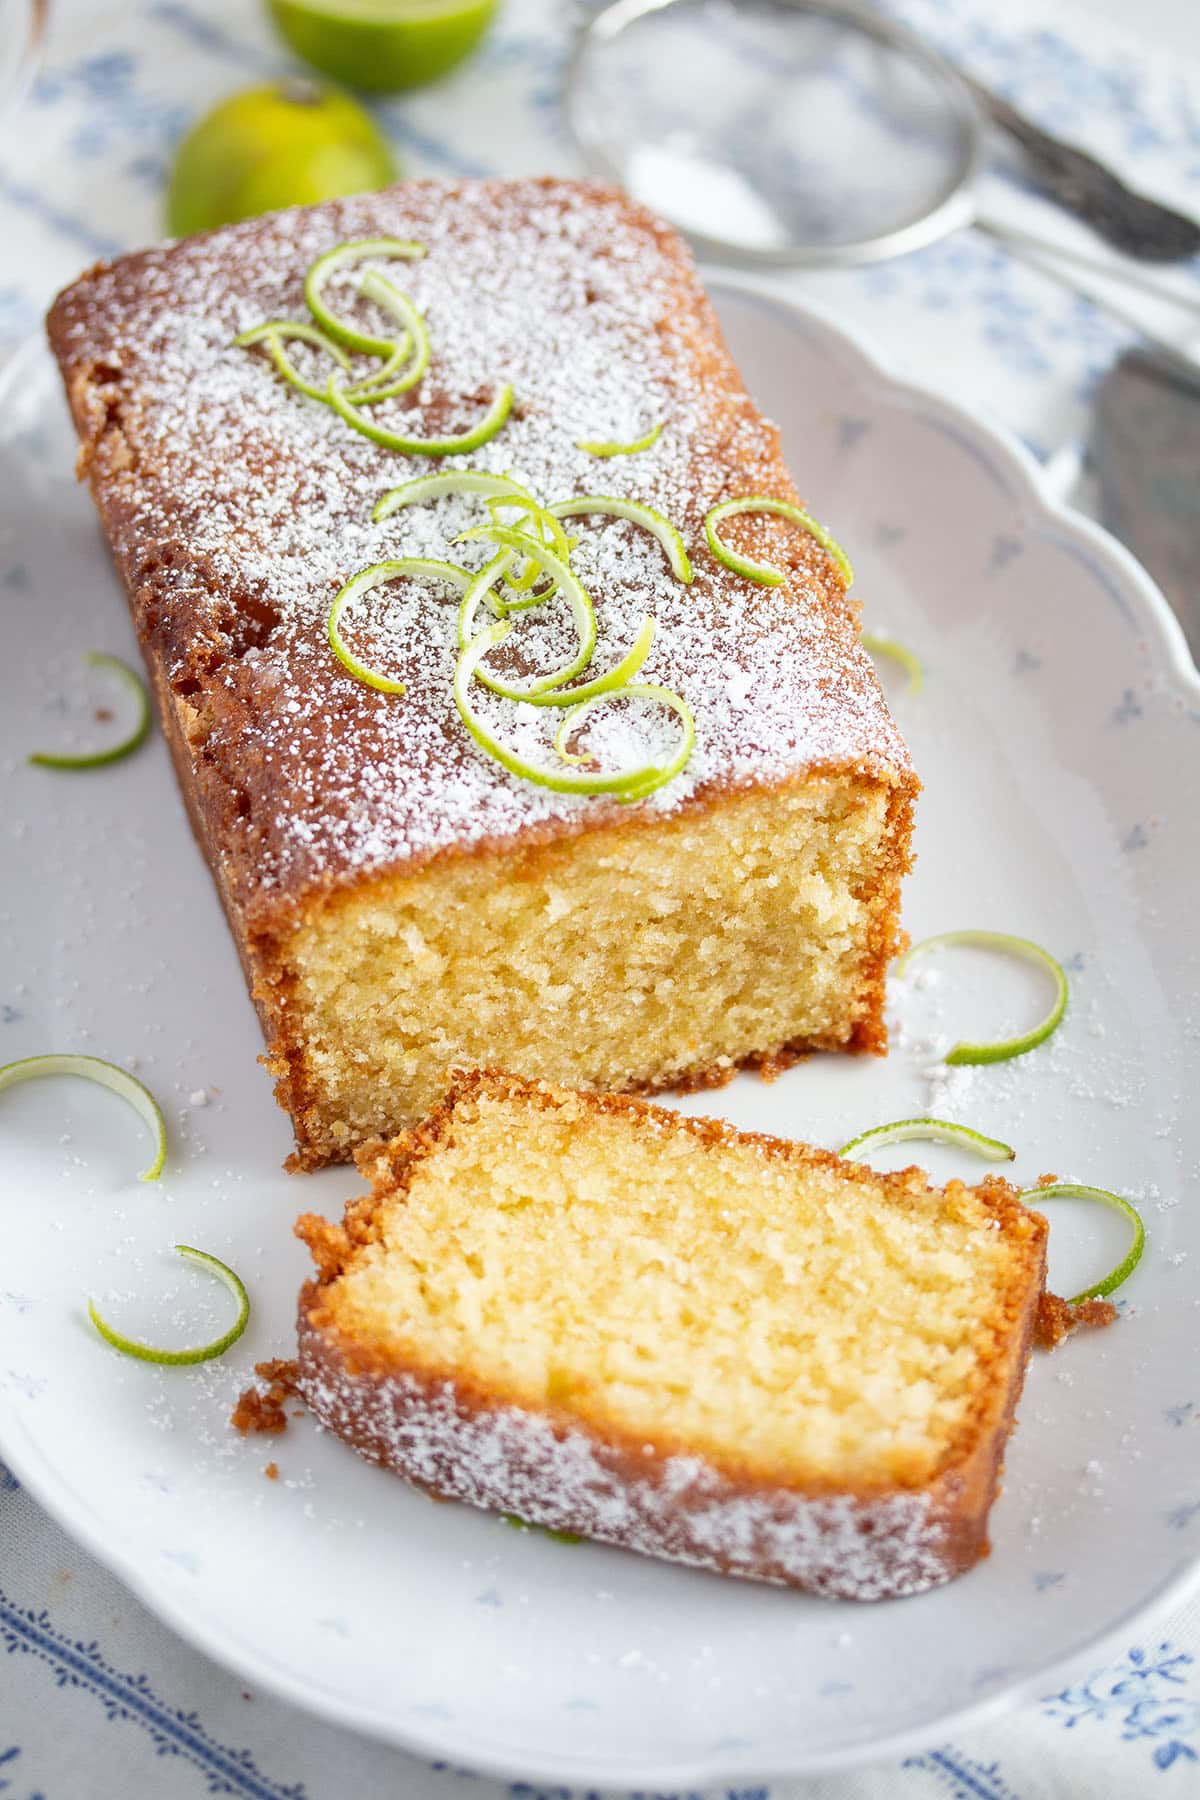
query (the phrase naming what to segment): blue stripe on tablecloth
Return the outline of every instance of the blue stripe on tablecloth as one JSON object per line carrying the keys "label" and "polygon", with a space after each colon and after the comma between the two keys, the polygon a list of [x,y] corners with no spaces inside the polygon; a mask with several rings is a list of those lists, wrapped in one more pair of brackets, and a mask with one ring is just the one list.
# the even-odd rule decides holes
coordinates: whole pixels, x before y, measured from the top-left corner
{"label": "blue stripe on tablecloth", "polygon": [[59,1688],[70,1686],[87,1691],[100,1701],[110,1722],[130,1721],[141,1725],[150,1735],[160,1754],[180,1756],[206,1775],[210,1792],[240,1796],[247,1800],[309,1800],[302,1783],[283,1787],[262,1775],[249,1751],[236,1751],[211,1739],[195,1714],[172,1708],[155,1695],[145,1675],[132,1675],[112,1669],[95,1643],[73,1642],[55,1630],[46,1611],[19,1610],[0,1589],[0,1644],[11,1654],[31,1654],[50,1665]]}

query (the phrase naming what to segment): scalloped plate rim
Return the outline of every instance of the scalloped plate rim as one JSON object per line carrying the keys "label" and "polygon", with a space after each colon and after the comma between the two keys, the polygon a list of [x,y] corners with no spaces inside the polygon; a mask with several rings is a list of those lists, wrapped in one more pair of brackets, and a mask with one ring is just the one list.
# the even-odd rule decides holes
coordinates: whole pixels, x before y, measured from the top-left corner
{"label": "scalloped plate rim", "polygon": [[[417,1727],[329,1692],[276,1666],[262,1651],[231,1639],[228,1626],[181,1597],[168,1577],[151,1578],[123,1546],[113,1544],[66,1481],[43,1465],[43,1457],[20,1419],[7,1411],[0,1386],[0,1427],[15,1426],[22,1441],[0,1443],[4,1459],[35,1499],[73,1539],[122,1580],[153,1615],[218,1664],[258,1684],[281,1700],[343,1728],[381,1740],[417,1758],[465,1757],[475,1772],[502,1780],[623,1782],[632,1787],[685,1786],[752,1779],[784,1779],[850,1769],[927,1748],[935,1734],[977,1726],[1008,1713],[1119,1648],[1137,1622],[1200,1591],[1200,1550],[1182,1560],[1176,1570],[1100,1636],[1090,1636],[1042,1667],[975,1701],[880,1737],[796,1760],[756,1757],[752,1764],[712,1757],[668,1763],[630,1760],[628,1766],[530,1755],[517,1765],[508,1751],[472,1741],[463,1747],[452,1732]],[[847,332],[823,306],[782,296],[752,277],[736,278],[706,272],[709,293],[755,302],[792,323],[827,334],[834,353],[907,402],[938,411],[959,433],[982,440],[992,474],[1005,470],[1039,514],[1108,564],[1152,623],[1155,645],[1171,677],[1190,698],[1200,700],[1200,677],[1178,621],[1154,580],[1117,538],[1054,495],[1037,460],[1016,435],[993,418],[975,418],[966,408],[892,372],[887,360],[861,332]],[[46,350],[41,335],[31,334],[0,369],[0,401],[27,364]]]}

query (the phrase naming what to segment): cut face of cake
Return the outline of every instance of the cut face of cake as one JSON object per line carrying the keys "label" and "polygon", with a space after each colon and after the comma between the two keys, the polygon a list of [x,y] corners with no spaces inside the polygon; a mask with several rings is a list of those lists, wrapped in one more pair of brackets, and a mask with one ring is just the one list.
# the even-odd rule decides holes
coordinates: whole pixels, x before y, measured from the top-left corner
{"label": "cut face of cake", "polygon": [[[347,1158],[360,1142],[410,1125],[436,1102],[450,1065],[494,1063],[587,1088],[631,1090],[723,1081],[741,1064],[777,1067],[810,1049],[882,1050],[884,971],[893,952],[917,780],[864,652],[840,568],[813,535],[778,517],[728,518],[722,541],[782,573],[778,586],[747,579],[710,554],[703,521],[717,503],[748,494],[796,501],[776,433],[745,393],[681,240],[615,191],[576,182],[421,183],[249,223],[99,267],[58,298],[48,323],[83,446],[81,455],[130,603],[180,783],[239,945],[304,1168]],[[544,505],[596,493],[650,505],[681,532],[695,579],[682,581],[644,525],[598,512],[569,519],[571,568],[593,602],[598,636],[589,679],[621,663],[649,616],[654,637],[637,682],[678,695],[695,719],[695,742],[680,772],[651,794],[563,792],[510,771],[472,737],[454,699],[459,587],[399,573],[344,609],[339,629],[356,656],[406,690],[385,693],[355,677],[330,648],[330,603],[352,575],[385,559],[445,559],[474,574],[497,545],[459,537],[491,516],[477,495],[448,495],[371,520],[382,495],[421,473],[469,468],[514,477]],[[467,434],[509,382],[515,399],[505,424],[468,453],[437,458],[396,454],[281,377],[267,352],[232,339],[267,320],[307,320],[304,274],[326,250],[380,236],[417,243],[424,254],[363,256],[323,288],[332,309],[374,329],[399,329],[357,285],[367,265],[410,297],[428,328],[432,358],[422,381],[369,412],[395,435]],[[513,702],[477,683],[474,706],[488,732],[546,771],[666,764],[681,739],[679,717],[644,695],[607,696],[556,750],[562,710]],[[570,659],[579,625],[561,594],[520,614],[486,667],[517,687]],[[318,391],[333,364],[301,339],[284,348]],[[634,442],[654,437],[639,453],[599,456],[578,446]]]}
{"label": "cut face of cake", "polygon": [[359,1153],[374,1192],[349,1206],[341,1227],[310,1215],[298,1222],[320,1271],[301,1296],[299,1387],[316,1416],[365,1455],[438,1494],[683,1562],[863,1600],[918,1592],[960,1573],[980,1558],[1044,1280],[1046,1224],[1001,1180],[933,1187],[917,1168],[883,1176],[820,1151],[625,1099],[591,1096],[478,1070],[458,1077],[446,1103],[419,1129]]}

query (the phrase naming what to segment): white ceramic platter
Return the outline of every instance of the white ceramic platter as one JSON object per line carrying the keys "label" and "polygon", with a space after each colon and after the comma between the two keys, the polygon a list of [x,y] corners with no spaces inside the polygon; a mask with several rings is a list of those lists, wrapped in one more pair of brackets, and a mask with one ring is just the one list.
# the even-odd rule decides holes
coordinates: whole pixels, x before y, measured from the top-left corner
{"label": "white ceramic platter", "polygon": [[[34,1083],[1,1099],[0,1449],[40,1500],[183,1635],[252,1681],[335,1720],[480,1770],[613,1787],[685,1785],[828,1768],[926,1743],[951,1720],[1060,1686],[1063,1669],[1182,1587],[1200,1549],[1198,1075],[1196,894],[1200,689],[1177,628],[1147,579],[1114,543],[1040,494],[1032,463],[975,419],[892,380],[827,322],[744,289],[721,289],[719,310],[750,387],[779,420],[803,493],[854,552],[868,623],[912,644],[928,668],[923,694],[893,693],[926,786],[905,920],[914,936],[962,925],[1017,931],[1050,946],[1072,972],[1071,1011],[1055,1039],[1022,1061],[947,1075],[937,1059],[952,1035],[989,1033],[1028,1017],[1042,998],[1035,979],[965,951],[898,999],[895,1047],[889,1060],[812,1059],[772,1086],[748,1077],[687,1107],[834,1146],[874,1122],[930,1111],[957,1116],[1018,1146],[1017,1180],[1047,1171],[1120,1189],[1144,1206],[1151,1241],[1118,1326],[1034,1359],[994,1526],[994,1555],[966,1578],[929,1596],[870,1607],[833,1604],[514,1531],[496,1518],[424,1500],[299,1419],[281,1440],[237,1438],[226,1416],[255,1359],[287,1351],[305,1255],[289,1234],[299,1210],[336,1211],[357,1186],[352,1171],[285,1177],[289,1132],[257,1064],[259,1034],[208,875],[192,842],[161,741],[111,769],[68,776],[25,765],[25,752],[62,740],[64,699],[86,648],[134,654],[124,609],[87,496],[73,485],[73,441],[48,355],[33,345],[10,368],[0,403],[0,595],[4,596],[2,1057],[77,1048],[135,1066],[165,1102],[173,1141],[165,1179],[142,1186],[140,1128],[123,1104],[78,1082]],[[193,1370],[150,1369],[112,1354],[89,1329],[84,1299],[97,1294],[127,1328],[198,1335],[226,1302],[169,1254],[176,1240],[208,1248],[242,1271],[255,1299],[252,1327],[228,1359]],[[1052,1276],[1069,1293],[1117,1258],[1121,1223],[1066,1205],[1054,1214]],[[949,1150],[927,1159],[942,1176],[965,1167]]]}

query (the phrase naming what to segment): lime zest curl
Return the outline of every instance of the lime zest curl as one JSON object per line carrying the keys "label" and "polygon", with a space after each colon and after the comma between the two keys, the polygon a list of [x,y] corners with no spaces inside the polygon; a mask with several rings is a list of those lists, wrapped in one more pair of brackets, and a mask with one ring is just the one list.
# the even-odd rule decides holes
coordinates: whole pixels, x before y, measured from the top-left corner
{"label": "lime zest curl", "polygon": [[150,1363],[173,1366],[193,1365],[222,1356],[243,1334],[250,1318],[251,1306],[245,1286],[240,1277],[226,1264],[211,1254],[187,1245],[178,1244],[173,1247],[185,1259],[210,1272],[226,1286],[237,1302],[238,1310],[234,1322],[224,1333],[205,1345],[177,1350],[160,1349],[120,1333],[101,1316],[93,1300],[88,1301],[89,1316],[98,1333],[113,1347],[125,1355]]}
{"label": "lime zest curl", "polygon": [[431,438],[416,437],[388,430],[366,417],[352,402],[347,387],[339,387],[336,374],[330,377],[326,393],[332,408],[353,428],[384,447],[408,455],[445,456],[469,453],[479,448],[497,434],[506,423],[514,402],[512,384],[504,383],[499,386],[490,404],[477,424],[466,432]]}
{"label": "lime zest curl", "polygon": [[152,1162],[139,1176],[139,1180],[150,1181],[159,1179],[165,1163],[167,1147],[166,1125],[161,1108],[147,1087],[120,1066],[93,1056],[70,1053],[47,1053],[17,1060],[0,1067],[0,1091],[32,1079],[64,1075],[84,1078],[117,1094],[134,1107],[152,1134],[155,1152]]}
{"label": "lime zest curl", "polygon": [[[356,385],[346,389],[346,396],[356,405],[374,404],[406,389],[395,384],[412,352],[412,338],[406,330],[396,342],[392,354],[382,366],[358,380]],[[328,391],[324,388],[321,393],[321,400],[328,405]]]}
{"label": "lime zest curl", "polygon": [[853,585],[854,575],[852,565],[844,550],[831,533],[804,509],[790,502],[763,495],[751,495],[725,501],[710,509],[705,519],[705,532],[709,550],[716,559],[739,575],[764,585],[779,586],[786,580],[784,573],[772,565],[755,561],[729,549],[720,540],[716,529],[727,517],[759,513],[779,517],[797,525],[815,539],[827,553],[838,569],[847,588]]}
{"label": "lime zest curl", "polygon": [[472,578],[468,572],[457,565],[437,559],[421,558],[406,558],[381,562],[359,572],[343,585],[332,602],[327,620],[327,634],[331,649],[344,668],[358,680],[380,692],[403,696],[406,685],[375,670],[355,656],[341,636],[340,621],[345,608],[351,601],[387,582],[402,577],[442,581],[462,591],[471,587]]}
{"label": "lime zest curl", "polygon": [[[493,541],[536,562],[538,568],[553,578],[557,590],[565,595],[571,607],[579,640],[577,652],[567,663],[521,688],[510,687],[478,667],[477,678],[494,693],[515,701],[533,699],[567,683],[587,667],[595,648],[597,633],[595,614],[590,597],[566,563],[526,534],[491,524],[460,533],[460,539]],[[477,579],[466,592],[460,613],[458,630],[460,646],[471,644],[475,612],[492,586]],[[488,569],[496,571],[492,581],[501,573],[494,558]]]}
{"label": "lime zest curl", "polygon": [[473,578],[460,607],[457,619],[457,639],[459,651],[465,650],[471,642],[476,614],[480,605],[486,605],[496,619],[505,619],[513,608],[513,603],[502,599],[495,591],[496,584],[514,561],[517,553],[510,549],[502,549]]}
{"label": "lime zest curl", "polygon": [[124,738],[102,750],[82,753],[38,751],[29,753],[27,761],[35,766],[65,770],[85,770],[109,765],[123,759],[137,749],[147,737],[150,727],[150,703],[145,683],[135,670],[121,659],[107,652],[89,651],[84,658],[88,666],[107,670],[118,677],[135,699],[136,710],[133,724]]}
{"label": "lime zest curl", "polygon": [[666,765],[646,764],[621,772],[588,774],[576,773],[557,774],[533,765],[492,735],[477,714],[470,699],[470,686],[482,657],[504,640],[512,626],[509,620],[501,618],[478,633],[460,654],[454,677],[454,697],[462,721],[478,746],[511,773],[554,792],[589,795],[610,794],[625,801],[642,798],[668,782],[686,763],[695,739],[694,721],[685,700],[664,688],[633,684],[582,702],[566,714],[562,729],[570,729],[570,720],[580,724],[583,713],[596,703],[596,699],[632,695],[659,700],[677,713],[684,724],[681,746]]}
{"label": "lime zest curl", "polygon": [[905,645],[888,636],[863,631],[860,636],[861,645],[872,657],[888,659],[898,665],[908,676],[908,692],[913,695],[920,693],[924,682],[924,668],[918,656]]}
{"label": "lime zest curl", "polygon": [[[376,504],[372,514],[373,523],[381,523],[403,508],[448,496],[479,495],[498,524],[497,513],[505,508],[516,510],[531,527],[536,526],[541,533],[540,542],[565,561],[574,546],[574,540],[567,537],[557,519],[531,492],[510,476],[494,474],[488,471],[470,469],[420,476],[389,490]],[[505,577],[513,587],[531,587],[539,572],[534,564],[526,578]],[[489,535],[482,527],[479,535]]]}
{"label": "lime zest curl", "polygon": [[631,778],[629,786],[616,797],[625,803],[646,797],[682,770],[691,754],[695,739],[694,717],[686,702],[673,691],[656,684],[628,683],[585,698],[565,715],[555,735],[554,746],[564,760],[576,763],[592,762],[592,757],[571,754],[565,749],[569,737],[582,727],[587,715],[598,701],[608,698],[640,697],[656,701],[676,713],[683,724],[683,738],[674,758],[663,768],[648,766],[645,773]]}
{"label": "lime zest curl", "polygon": [[1024,1054],[1040,1045],[1057,1029],[1065,1013],[1068,997],[1068,983],[1062,967],[1043,947],[1028,939],[996,931],[967,929],[936,934],[912,946],[895,965],[895,975],[904,977],[916,959],[932,950],[957,945],[1002,951],[1038,965],[1046,971],[1054,985],[1054,1002],[1045,1016],[1027,1032],[987,1043],[964,1041],[955,1044],[943,1061],[948,1065],[972,1065],[999,1062]]}
{"label": "lime zest curl", "polygon": [[583,440],[576,443],[576,448],[590,455],[603,458],[640,453],[652,447],[658,440],[665,425],[660,421],[641,437],[628,442],[612,440]]}
{"label": "lime zest curl", "polygon": [[876,1150],[898,1143],[917,1140],[949,1144],[987,1160],[1002,1161],[1013,1160],[1017,1152],[1008,1144],[963,1125],[930,1117],[922,1117],[895,1121],[869,1129],[844,1144],[838,1154],[847,1160],[860,1161]]}
{"label": "lime zest curl", "polygon": [[558,520],[591,514],[605,514],[641,525],[655,537],[666,553],[672,572],[682,583],[690,585],[695,579],[682,534],[665,516],[649,506],[620,497],[592,495],[583,495],[553,503],[547,510]]}
{"label": "lime zest curl", "polygon": [[581,1533],[538,1525],[522,1519],[519,1515],[508,1513],[500,1513],[499,1517],[504,1524],[515,1530],[523,1532],[535,1532],[556,1542],[567,1545],[574,1545],[585,1541]]}
{"label": "lime zest curl", "polygon": [[301,376],[284,349],[284,343],[290,340],[301,341],[320,348],[332,357],[343,370],[349,372],[351,366],[349,357],[343,347],[319,328],[304,321],[271,320],[240,333],[231,341],[234,348],[249,348],[264,345],[279,374],[292,386],[311,399],[327,403],[325,390]]}
{"label": "lime zest curl", "polygon": [[375,505],[371,520],[378,524],[404,508],[444,497],[468,494],[499,499],[510,498],[516,503],[534,497],[509,477],[478,470],[456,470],[422,475],[388,490]]}
{"label": "lime zest curl", "polygon": [[[519,513],[519,523],[511,527],[532,540],[534,544],[551,549],[565,564],[578,539],[568,537],[557,518],[531,495],[524,499],[493,497],[486,502],[494,523],[504,523],[498,516],[506,507]],[[531,592],[542,572],[535,558],[527,556],[524,570],[519,574],[511,570],[505,573],[505,583],[511,590],[528,594],[529,598],[520,604],[531,605],[553,593],[555,584],[535,595]]]}
{"label": "lime zest curl", "polygon": [[[359,293],[393,314],[404,327],[404,334],[396,343],[388,363],[372,377],[348,391],[348,399],[357,404],[374,404],[407,391],[418,384],[428,370],[432,352],[429,334],[422,315],[407,294],[374,270],[367,270],[360,283]],[[411,349],[411,360],[407,368],[402,367]]]}
{"label": "lime zest curl", "polygon": [[426,254],[424,245],[416,241],[381,237],[343,243],[320,255],[311,265],[304,279],[304,298],[314,319],[326,334],[349,350],[370,356],[391,358],[397,349],[394,341],[360,331],[331,311],[323,297],[326,282],[335,271],[366,258],[418,260]]}
{"label": "lime zest curl", "polygon": [[[358,294],[393,316],[403,329],[399,339],[384,338],[360,330],[331,310],[323,296],[329,276],[366,258],[421,258],[426,248],[414,240],[371,238],[337,245],[314,260],[305,277],[304,295],[316,325],[292,321],[270,321],[240,334],[234,341],[240,348],[263,343],[283,377],[301,392],[328,405],[352,428],[385,447],[407,455],[443,456],[468,453],[490,440],[505,424],[514,403],[511,384],[501,383],[481,420],[470,431],[433,438],[417,437],[378,425],[361,410],[409,391],[421,381],[430,366],[432,348],[424,318],[410,297],[376,268],[366,268],[358,284]],[[328,350],[337,364],[323,389],[305,380],[282,348],[286,337],[299,338]],[[383,359],[383,366],[367,376],[353,376],[347,352]]]}
{"label": "lime zest curl", "polygon": [[1070,1298],[1066,1304],[1076,1306],[1090,1299],[1106,1298],[1118,1289],[1133,1273],[1142,1257],[1146,1241],[1145,1226],[1138,1211],[1128,1200],[1110,1191],[1088,1185],[1069,1182],[1054,1182],[1022,1191],[1017,1198],[1037,1209],[1040,1201],[1057,1198],[1072,1198],[1096,1202],[1119,1212],[1129,1221],[1133,1228],[1132,1242],[1125,1256],[1101,1279]]}
{"label": "lime zest curl", "polygon": [[[476,677],[492,691],[503,697],[534,706],[568,707],[624,689],[642,668],[653,645],[656,624],[650,615],[645,615],[632,645],[620,661],[606,672],[579,686],[549,689],[532,687],[526,690],[510,688],[492,678],[481,668],[476,668]],[[471,621],[460,618],[459,633],[460,647],[472,642]],[[589,762],[590,758],[568,754],[561,749],[556,735],[555,747],[567,762]],[[464,600],[462,613],[466,612],[468,601]]]}

